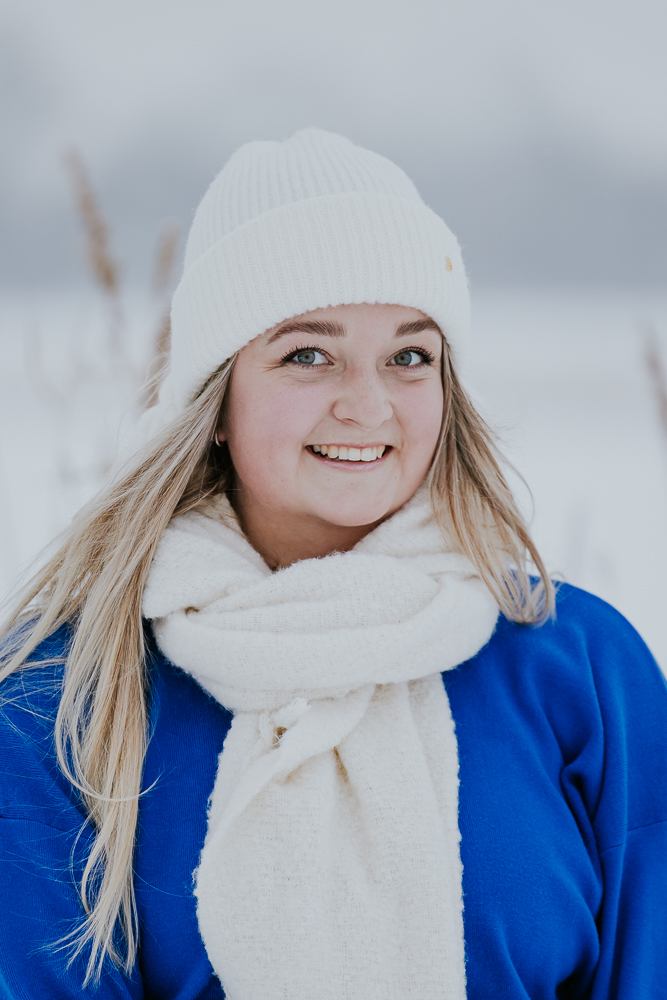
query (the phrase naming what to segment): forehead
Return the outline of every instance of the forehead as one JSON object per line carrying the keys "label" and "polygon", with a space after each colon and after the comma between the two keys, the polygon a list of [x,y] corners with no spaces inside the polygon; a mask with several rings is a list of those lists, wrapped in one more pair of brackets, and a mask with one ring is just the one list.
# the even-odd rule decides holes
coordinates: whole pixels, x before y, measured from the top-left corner
{"label": "forehead", "polygon": [[278,324],[269,330],[259,339],[266,344],[273,343],[286,335],[301,332],[309,332],[319,336],[327,336],[341,338],[359,331],[367,332],[372,331],[390,336],[400,336],[428,331],[441,334],[439,326],[420,310],[406,306],[390,304],[364,304],[358,304],[334,306],[310,311],[291,318]]}

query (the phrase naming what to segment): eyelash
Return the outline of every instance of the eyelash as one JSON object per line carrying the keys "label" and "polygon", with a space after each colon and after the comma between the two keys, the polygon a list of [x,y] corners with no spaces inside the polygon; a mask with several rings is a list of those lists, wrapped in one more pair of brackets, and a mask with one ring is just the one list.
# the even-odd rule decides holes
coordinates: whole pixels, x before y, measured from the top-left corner
{"label": "eyelash", "polygon": [[[281,359],[281,364],[285,363],[296,356],[297,354],[308,351],[313,352],[318,352],[326,356],[326,352],[322,348],[315,344],[311,344],[309,345],[303,345],[286,353]],[[305,368],[314,367],[309,365],[300,365],[296,363],[298,367]]]}
{"label": "eyelash", "polygon": [[[326,353],[319,345],[313,344],[301,346],[284,354],[281,359],[281,364],[286,363],[300,353],[308,351],[321,353],[326,357]],[[425,364],[433,364],[435,357],[431,352],[422,347],[408,346],[401,349],[398,353],[414,352],[423,358]],[[315,367],[308,365],[300,365],[296,363],[298,367],[305,368]],[[414,370],[417,366],[408,366]]]}

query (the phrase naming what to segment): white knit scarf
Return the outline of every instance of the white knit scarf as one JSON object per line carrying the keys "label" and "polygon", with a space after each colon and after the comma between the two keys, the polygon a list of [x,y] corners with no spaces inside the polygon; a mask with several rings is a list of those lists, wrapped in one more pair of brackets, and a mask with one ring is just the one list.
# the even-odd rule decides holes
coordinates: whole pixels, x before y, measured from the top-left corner
{"label": "white knit scarf", "polygon": [[193,513],[175,518],[164,532],[146,587],[143,605],[162,651],[235,715],[221,755],[210,806],[207,835],[196,877],[199,928],[210,960],[230,1000],[462,1000],[466,995],[458,818],[458,752],[449,703],[440,674],[473,656],[491,637],[499,608],[465,557],[447,550],[424,490],[363,540],[350,552],[306,560],[272,573],[241,532],[225,499],[205,514]]}

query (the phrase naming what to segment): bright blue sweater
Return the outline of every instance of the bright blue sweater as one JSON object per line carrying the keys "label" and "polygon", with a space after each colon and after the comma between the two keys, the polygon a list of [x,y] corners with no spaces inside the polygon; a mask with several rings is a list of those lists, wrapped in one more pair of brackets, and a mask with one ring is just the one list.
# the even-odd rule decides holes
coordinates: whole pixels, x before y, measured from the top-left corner
{"label": "bright blue sweater", "polygon": [[[470,1000],[573,998],[640,1000],[667,998],[667,688],[658,667],[630,625],[608,605],[566,585],[559,592],[557,620],[537,629],[501,621],[488,645],[470,661],[443,675],[457,728],[461,775],[460,802],[468,989]],[[84,815],[78,798],[58,771],[53,755],[52,726],[60,668],[38,667],[10,681],[0,736],[0,997],[47,999],[81,997],[204,1000],[223,997],[198,933],[192,879],[206,831],[206,803],[213,786],[217,759],[232,717],[180,670],[170,665],[153,648],[151,730],[135,860],[135,882],[141,932],[140,958],[131,979],[109,967],[97,992],[81,990],[82,962],[66,970],[64,957],[47,946],[74,926],[81,912],[70,870],[70,855]],[[63,653],[68,635],[61,631],[39,649],[40,656]],[[89,829],[75,850],[75,869],[86,851]]]}

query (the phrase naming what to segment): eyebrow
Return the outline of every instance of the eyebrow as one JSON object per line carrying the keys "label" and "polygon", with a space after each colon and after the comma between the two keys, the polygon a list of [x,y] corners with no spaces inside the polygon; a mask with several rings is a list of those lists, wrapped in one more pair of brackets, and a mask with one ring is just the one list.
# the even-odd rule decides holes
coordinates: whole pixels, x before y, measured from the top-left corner
{"label": "eyebrow", "polygon": [[337,338],[343,338],[347,335],[345,329],[341,323],[334,321],[320,320],[322,321],[307,321],[291,322],[284,324],[276,331],[272,335],[268,341],[269,345],[276,341],[280,337],[293,333],[309,333],[316,336],[327,336]]}
{"label": "eyebrow", "polygon": [[436,332],[442,336],[442,331],[436,322],[427,318],[423,318],[425,319],[402,323],[397,328],[395,335],[397,337],[417,334],[428,330]]}
{"label": "eyebrow", "polygon": [[[343,325],[336,321],[319,320],[321,321],[298,321],[285,323],[276,330],[268,340],[268,346],[283,336],[295,333],[309,333],[316,336],[328,336],[336,338],[343,338],[347,335]],[[396,330],[395,337],[414,335],[429,330],[437,332],[442,336],[442,331],[436,322],[425,317],[424,319],[401,323]]]}

